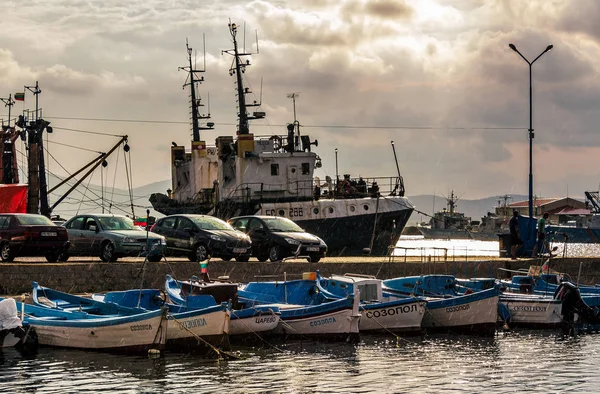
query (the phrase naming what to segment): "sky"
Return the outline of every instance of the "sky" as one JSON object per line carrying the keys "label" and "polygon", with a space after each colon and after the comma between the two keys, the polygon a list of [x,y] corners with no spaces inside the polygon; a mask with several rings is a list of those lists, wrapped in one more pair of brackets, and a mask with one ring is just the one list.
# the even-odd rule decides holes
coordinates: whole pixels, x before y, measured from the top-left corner
{"label": "sky", "polygon": [[[228,74],[232,58],[221,51],[233,48],[227,25],[230,21],[240,26],[238,39],[248,52],[255,52],[245,77],[267,117],[250,125],[254,135],[286,134],[285,125],[293,120],[293,105],[287,94],[297,92],[296,111],[304,133],[319,141],[315,150],[324,161],[316,176],[335,175],[335,151],[337,147],[340,173],[365,176],[392,176],[397,173],[390,141],[394,141],[407,195],[432,194],[447,195],[452,189],[466,200],[498,195],[528,193],[529,151],[529,76],[527,63],[507,45],[512,42],[525,57],[533,61],[550,43],[555,47],[533,63],[533,155],[534,195],[583,197],[584,190],[597,190],[600,180],[599,98],[600,2],[593,0],[566,1],[544,0],[296,0],[264,1],[218,0],[190,1],[4,0],[1,5],[3,18],[0,40],[0,98],[40,82],[43,117],[52,122],[55,131],[48,136],[49,171],[63,178],[118,142],[116,135],[128,135],[131,152],[131,181],[135,187],[170,179],[170,142],[190,147],[189,93],[182,88],[187,75],[177,67],[186,66],[186,38],[194,51],[198,67],[206,69],[199,93],[209,108],[216,129],[201,133],[210,146],[218,135],[235,135],[236,107],[234,78]],[[90,183],[127,187],[123,153],[109,159],[103,174],[96,172]],[[14,104],[12,114],[36,107],[32,94],[26,91],[26,101]],[[7,121],[7,108],[0,107],[0,116]]]}

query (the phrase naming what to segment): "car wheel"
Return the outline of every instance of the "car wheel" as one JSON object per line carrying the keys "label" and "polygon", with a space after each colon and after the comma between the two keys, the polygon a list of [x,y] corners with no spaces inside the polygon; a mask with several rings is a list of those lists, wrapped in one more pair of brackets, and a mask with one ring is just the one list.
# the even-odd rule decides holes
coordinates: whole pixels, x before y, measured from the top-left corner
{"label": "car wheel", "polygon": [[162,255],[151,255],[153,256],[148,256],[147,259],[149,262],[153,262],[153,263],[161,261],[163,257]]}
{"label": "car wheel", "polygon": [[220,258],[222,259],[220,260],[226,261],[230,261],[232,258],[232,256],[225,256]]}
{"label": "car wheel", "polygon": [[273,245],[269,250],[269,258],[271,262],[280,261],[281,259],[281,254],[280,249],[277,245]]}
{"label": "car wheel", "polygon": [[11,248],[10,247],[10,243],[6,242],[2,244],[0,252],[0,257],[3,262],[11,262],[13,261],[15,256],[14,255]]}
{"label": "car wheel", "polygon": [[250,258],[250,256],[239,256],[234,259],[238,262],[248,262]]}
{"label": "car wheel", "polygon": [[47,262],[52,263],[56,263],[59,259],[59,253],[49,253],[51,254],[47,254],[45,257],[47,261]]}
{"label": "car wheel", "polygon": [[311,255],[309,259],[307,260],[310,262],[316,263],[320,261],[321,260],[321,256],[317,255]]}
{"label": "car wheel", "polygon": [[114,255],[115,249],[115,248],[112,243],[108,241],[104,243],[100,257],[103,262],[113,262],[117,260]]}
{"label": "car wheel", "polygon": [[268,260],[269,256],[268,254],[263,254],[256,256],[256,257],[259,262],[264,262]]}
{"label": "car wheel", "polygon": [[58,255],[58,261],[64,262],[68,261],[68,260],[70,256],[68,253],[64,252]]}
{"label": "car wheel", "polygon": [[189,257],[191,261],[198,262],[206,260],[209,256],[209,252],[207,247],[204,244],[200,243],[196,245],[195,245]]}

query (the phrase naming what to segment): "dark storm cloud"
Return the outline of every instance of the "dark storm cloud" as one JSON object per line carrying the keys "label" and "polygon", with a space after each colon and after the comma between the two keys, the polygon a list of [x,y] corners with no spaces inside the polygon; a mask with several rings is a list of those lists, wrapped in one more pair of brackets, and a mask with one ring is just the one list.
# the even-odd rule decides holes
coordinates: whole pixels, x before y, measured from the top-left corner
{"label": "dark storm cloud", "polygon": [[395,19],[410,18],[413,14],[413,9],[403,1],[393,0],[373,0],[366,3],[365,7],[365,11],[370,14],[385,19]]}

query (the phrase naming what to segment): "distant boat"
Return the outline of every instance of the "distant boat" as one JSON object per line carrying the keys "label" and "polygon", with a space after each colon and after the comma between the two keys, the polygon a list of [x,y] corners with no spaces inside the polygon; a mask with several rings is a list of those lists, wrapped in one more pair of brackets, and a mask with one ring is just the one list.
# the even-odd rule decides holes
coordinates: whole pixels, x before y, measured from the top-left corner
{"label": "distant boat", "polygon": [[600,243],[600,192],[595,191],[591,192],[586,191],[587,204],[591,205],[592,210],[589,214],[587,209],[579,209],[566,214],[570,214],[573,219],[567,225],[550,225],[546,227],[547,231],[555,235],[555,239],[557,242],[580,243]]}
{"label": "distant boat", "polygon": [[429,222],[428,226],[418,226],[417,228],[426,239],[471,239],[470,233],[471,217],[466,217],[463,213],[456,211],[457,204],[459,197],[454,194],[454,189],[446,199],[446,208],[440,211],[434,213]]}

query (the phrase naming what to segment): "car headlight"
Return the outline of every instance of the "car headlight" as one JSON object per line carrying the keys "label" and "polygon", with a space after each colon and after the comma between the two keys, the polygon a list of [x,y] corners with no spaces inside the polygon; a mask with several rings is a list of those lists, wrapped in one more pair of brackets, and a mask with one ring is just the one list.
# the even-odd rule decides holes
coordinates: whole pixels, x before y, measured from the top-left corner
{"label": "car headlight", "polygon": [[126,238],[122,238],[122,243],[138,243],[138,242],[135,238],[125,237]]}
{"label": "car headlight", "polygon": [[219,236],[215,235],[210,235],[210,238],[213,240],[220,242],[224,242],[225,240],[225,239]]}
{"label": "car headlight", "polygon": [[286,241],[290,244],[296,245],[300,245],[301,243],[300,241],[290,238],[285,238]]}

